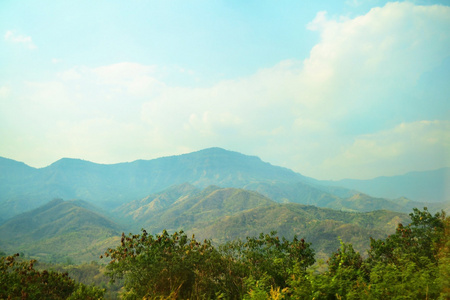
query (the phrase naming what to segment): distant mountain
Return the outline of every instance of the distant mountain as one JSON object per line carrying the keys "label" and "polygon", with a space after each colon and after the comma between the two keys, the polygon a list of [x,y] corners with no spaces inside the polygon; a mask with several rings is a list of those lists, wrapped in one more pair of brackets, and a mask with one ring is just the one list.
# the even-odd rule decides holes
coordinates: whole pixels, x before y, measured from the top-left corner
{"label": "distant mountain", "polygon": [[311,205],[339,210],[359,212],[367,212],[377,210],[388,210],[407,213],[411,212],[414,207],[420,208],[427,207],[432,212],[436,212],[442,210],[449,211],[450,206],[450,202],[433,202],[435,203],[413,201],[404,197],[396,199],[390,199],[375,197],[353,190],[336,187],[336,188],[314,184],[307,184],[300,182],[293,183],[281,182],[270,183],[268,182],[260,182],[243,186],[247,189],[256,191],[280,203],[295,203]]}
{"label": "distant mountain", "polygon": [[[186,182],[201,188],[211,185],[240,188],[250,185],[267,183],[272,184],[295,184],[300,183],[295,190],[297,195],[301,195],[301,201],[307,201],[313,203],[316,199],[310,199],[304,195],[309,194],[313,197],[332,197],[331,190],[341,191],[345,189],[318,186],[318,181],[294,172],[288,169],[272,165],[262,161],[258,158],[218,148],[212,148],[183,155],[166,157],[150,160],[140,160],[129,163],[123,163],[108,165],[98,164],[77,159],[64,158],[47,167],[39,169],[32,168],[21,163],[6,159],[2,159],[0,166],[0,186],[2,190],[0,194],[0,218],[7,219],[17,214],[39,206],[54,198],[73,199],[82,199],[101,207],[108,209],[112,209],[129,202],[163,190],[174,185],[182,184]],[[306,188],[308,192],[302,193],[302,187]]]}
{"label": "distant mountain", "polygon": [[379,177],[368,180],[364,180],[346,179],[338,181],[326,181],[324,184],[339,186],[360,191],[375,197],[382,197],[392,199],[404,197],[415,201],[426,202],[450,202],[450,168],[442,168],[437,170],[418,172],[411,172],[403,175],[387,177]]}
{"label": "distant mountain", "polygon": [[93,206],[81,200],[67,201],[56,199],[38,208],[14,217],[0,227],[0,248],[7,251],[24,252],[28,255],[46,259],[62,261],[66,257],[72,257],[76,256],[87,261],[92,260],[98,257],[99,249],[105,248],[112,243],[116,243],[121,232],[118,225],[106,218],[91,210]]}
{"label": "distant mountain", "polygon": [[[0,224],[20,213],[40,206],[55,198],[84,200],[107,211],[111,211],[122,205],[162,191],[172,186],[187,183],[201,189],[211,185],[223,188],[238,188],[255,191],[274,201],[281,203],[299,203],[352,211],[367,211],[373,209],[388,209],[409,212],[411,206],[417,205],[422,206],[422,198],[435,201],[444,201],[448,195],[448,182],[447,169],[424,174],[417,173],[396,177],[389,177],[367,181],[354,181],[350,180],[337,182],[321,181],[307,177],[286,168],[271,165],[254,156],[250,156],[218,148],[211,148],[183,155],[166,157],[150,160],[138,160],[133,162],[107,165],[94,163],[78,159],[64,158],[44,168],[37,169],[9,159],[0,158]],[[152,204],[155,208],[169,204],[166,198]],[[404,196],[408,197],[416,201],[393,199]],[[388,186],[392,189],[390,194],[376,196],[386,192]],[[435,208],[446,207],[445,203]]]}

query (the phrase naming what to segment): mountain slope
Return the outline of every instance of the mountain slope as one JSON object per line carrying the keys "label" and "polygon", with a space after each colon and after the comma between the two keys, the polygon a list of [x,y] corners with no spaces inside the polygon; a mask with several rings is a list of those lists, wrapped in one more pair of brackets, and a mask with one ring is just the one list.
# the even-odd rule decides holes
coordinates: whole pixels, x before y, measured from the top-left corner
{"label": "mountain slope", "polygon": [[[291,238],[295,235],[306,238],[319,253],[324,258],[339,247],[339,236],[346,242],[352,242],[357,250],[364,251],[369,247],[370,237],[377,238],[382,238],[393,232],[399,222],[408,223],[409,219],[407,214],[381,210],[365,213],[342,211],[294,203],[277,203],[256,192],[233,188],[220,188],[216,186],[210,186],[202,190],[195,189],[188,185],[181,185],[172,187],[160,193],[149,196],[142,200],[129,203],[119,208],[117,212],[129,216],[133,216],[134,231],[144,228],[149,232],[155,233],[165,229],[170,231],[183,230],[189,233],[193,233],[201,239],[209,238],[216,242],[221,243],[232,239],[258,235],[262,232],[266,233],[277,231],[279,235]],[[140,203],[145,207],[160,199],[166,199],[166,206],[151,210],[139,208]],[[188,188],[189,194],[183,197],[179,190]]]}
{"label": "mountain slope", "polygon": [[[205,223],[216,220],[219,217],[234,214],[238,212],[257,207],[271,205],[275,203],[271,200],[255,192],[242,189],[232,188],[220,188],[216,186],[210,186],[202,190],[191,188],[188,189],[188,194],[181,193],[179,189],[185,189],[190,185],[182,184],[184,185],[174,186],[160,193],[146,197],[143,200],[131,202],[120,207],[115,211],[118,216],[122,216],[128,219],[130,225],[134,224],[135,231],[143,227],[152,232],[158,232],[163,229],[174,230],[182,229],[187,230]],[[160,205],[155,209],[155,201],[160,204],[160,199],[166,199],[165,206]]]}
{"label": "mountain slope", "polygon": [[173,186],[158,193],[150,195],[140,200],[135,200],[125,204],[114,210],[115,215],[136,222],[149,217],[159,212],[167,209],[176,202],[188,197],[193,194],[198,194],[201,190],[188,183]]}
{"label": "mountain slope", "polygon": [[312,243],[313,248],[318,252],[319,258],[325,258],[339,247],[339,236],[345,242],[351,242],[356,249],[362,253],[370,246],[370,237],[377,238],[383,238],[394,231],[398,223],[408,224],[410,218],[405,214],[386,211],[377,211],[366,213],[345,212],[291,203],[292,204],[277,204],[251,209],[229,216],[222,217],[206,226],[195,228],[196,235],[200,238],[209,237],[218,242],[222,242],[232,239],[258,235],[262,232],[266,233],[277,230],[278,235],[290,238],[296,235]]}
{"label": "mountain slope", "polygon": [[56,199],[36,209],[19,215],[11,219],[0,227],[0,247],[5,250],[18,252],[22,251],[31,256],[37,256],[46,259],[50,258],[55,259],[73,256],[84,257],[91,260],[96,258],[103,243],[109,244],[108,240],[111,242],[117,240],[120,233],[120,229],[118,225],[104,217],[88,209],[90,205],[82,201],[65,201]]}
{"label": "mountain slope", "polygon": [[[320,257],[326,257],[339,246],[338,236],[347,242],[352,242],[357,250],[364,251],[369,245],[369,237],[381,238],[394,231],[399,222],[406,223],[410,220],[406,214],[387,211],[377,211],[366,213],[347,212],[292,203],[279,204],[256,192],[235,188],[221,188],[213,185],[201,190],[189,184],[182,184],[150,196],[143,200],[131,202],[116,210],[116,216],[121,215],[130,221],[131,232],[138,232],[143,227],[150,233],[157,233],[165,229],[169,231],[183,230],[189,233],[195,233],[198,238],[210,238],[217,242],[223,242],[227,240],[277,231],[281,235],[291,239],[294,235],[305,238],[308,242],[312,242]],[[120,245],[120,228],[114,223],[90,209],[90,204],[79,200],[71,201],[54,200],[38,208],[12,218],[0,227],[0,248],[8,252],[22,252],[33,257],[49,261],[64,261],[68,259],[78,262],[95,260],[105,248]]]}

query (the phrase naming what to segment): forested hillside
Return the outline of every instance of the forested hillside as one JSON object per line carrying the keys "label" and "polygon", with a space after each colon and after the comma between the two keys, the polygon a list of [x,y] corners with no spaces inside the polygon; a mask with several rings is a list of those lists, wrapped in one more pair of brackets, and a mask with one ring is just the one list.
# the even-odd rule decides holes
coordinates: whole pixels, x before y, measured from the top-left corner
{"label": "forested hillside", "polygon": [[[371,239],[367,258],[356,251],[351,243],[340,242],[340,247],[331,254],[326,263],[318,261],[314,250],[308,240],[294,236],[291,240],[281,237],[274,232],[244,239],[236,239],[217,245],[206,239],[202,242],[194,236],[190,237],[182,231],[169,233],[165,230],[158,234],[149,234],[145,229],[139,234],[124,234],[116,245],[108,249],[100,256],[107,264],[106,275],[123,286],[119,296],[124,299],[299,299],[448,299],[450,295],[450,218],[438,213],[434,215],[425,210],[416,209],[410,215],[410,223],[406,225],[400,223],[393,234],[384,239]],[[98,299],[105,296],[105,289],[76,282],[65,273],[34,269],[35,261],[21,261],[18,254],[0,257],[0,298],[14,297],[62,299]],[[90,269],[91,283],[99,279],[99,268],[93,265],[82,267],[86,271]],[[117,297],[117,287],[109,286],[108,297]],[[75,275],[82,269],[69,268]]]}
{"label": "forested hillside", "polygon": [[11,253],[20,252],[32,257],[51,262],[88,262],[97,258],[99,250],[110,246],[118,241],[118,237],[123,228],[100,214],[91,210],[92,206],[84,201],[64,201],[60,199],[56,199],[34,210],[19,215],[11,219],[0,227],[0,248]]}

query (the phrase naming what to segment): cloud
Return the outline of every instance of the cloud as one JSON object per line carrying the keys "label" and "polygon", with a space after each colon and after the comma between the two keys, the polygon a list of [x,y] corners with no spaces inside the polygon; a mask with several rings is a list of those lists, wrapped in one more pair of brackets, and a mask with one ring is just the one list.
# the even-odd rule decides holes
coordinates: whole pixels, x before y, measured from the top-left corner
{"label": "cloud", "polygon": [[67,82],[68,85],[73,84],[94,85],[104,92],[109,90],[109,98],[114,95],[119,96],[123,93],[132,96],[139,96],[150,97],[166,85],[154,76],[157,73],[156,66],[148,66],[135,63],[125,62],[92,68],[81,66],[70,69],[58,74],[60,78]]}
{"label": "cloud", "polygon": [[0,99],[3,98],[7,98],[10,94],[10,88],[7,86],[0,86]]}
{"label": "cloud", "polygon": [[372,9],[367,15],[341,21],[327,20],[324,13],[319,13],[309,28],[319,29],[322,41],[312,49],[309,59],[304,60],[305,66],[302,74],[303,84],[309,87],[310,99],[318,105],[326,103],[328,108],[333,110],[334,117],[341,117],[359,112],[363,113],[392,100],[393,96],[410,93],[422,74],[440,65],[448,55],[448,48],[450,44],[450,36],[445,28],[450,28],[449,7],[435,6],[416,6],[410,3],[388,3],[385,7]]}
{"label": "cloud", "polygon": [[372,134],[363,135],[356,137],[353,143],[346,148],[338,155],[332,158],[325,160],[322,166],[325,169],[336,170],[335,176],[341,176],[349,178],[372,178],[381,168],[386,176],[406,173],[411,171],[411,165],[417,170],[428,170],[450,165],[450,137],[448,133],[450,130],[450,121],[420,121],[409,123],[403,123],[391,129],[382,131]]}
{"label": "cloud", "polygon": [[4,39],[8,42],[22,44],[28,48],[31,49],[36,49],[37,47],[33,42],[31,37],[29,36],[19,35],[14,32],[14,31],[9,30],[5,32]]}
{"label": "cloud", "polygon": [[[22,132],[30,131],[34,135],[26,143],[16,140],[16,149],[27,146],[49,155],[39,143],[43,141],[52,146],[53,156],[74,156],[106,163],[176,154],[213,146],[217,146],[259,156],[264,160],[291,168],[306,175],[324,179],[347,177],[369,177],[435,168],[449,164],[448,157],[443,154],[450,146],[443,133],[448,130],[448,121],[439,119],[434,110],[425,107],[430,104],[447,99],[435,100],[432,93],[424,97],[417,97],[424,88],[421,78],[436,69],[449,57],[450,37],[450,8],[443,6],[417,6],[410,3],[390,3],[356,18],[328,19],[325,12],[321,12],[307,27],[320,33],[320,42],[312,48],[309,57],[303,60],[296,58],[283,61],[270,68],[262,69],[250,76],[220,82],[208,87],[197,87],[168,84],[169,72],[185,73],[182,68],[168,70],[162,66],[150,66],[132,62],[126,62],[96,67],[77,66],[58,74],[54,81],[26,84],[16,102],[5,107],[12,114],[23,118],[8,118],[8,128],[22,128]],[[31,120],[33,125],[23,125],[23,119]]]}

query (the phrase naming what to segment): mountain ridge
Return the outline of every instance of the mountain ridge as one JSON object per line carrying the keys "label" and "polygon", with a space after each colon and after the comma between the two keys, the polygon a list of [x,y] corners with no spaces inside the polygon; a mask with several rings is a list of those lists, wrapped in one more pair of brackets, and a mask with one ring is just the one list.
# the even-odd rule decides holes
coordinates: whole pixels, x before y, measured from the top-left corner
{"label": "mountain ridge", "polygon": [[[365,251],[370,243],[369,237],[382,238],[393,232],[399,222],[405,224],[409,221],[408,214],[388,211],[351,212],[294,203],[277,203],[256,192],[242,189],[210,186],[201,190],[185,184],[150,197],[148,203],[170,195],[167,205],[159,210],[149,212],[135,219],[133,224],[128,224],[129,232],[139,232],[142,227],[152,234],[160,233],[164,228],[170,232],[182,230],[189,234],[194,234],[201,239],[205,238],[210,239],[216,244],[238,238],[243,240],[247,236],[257,236],[262,232],[266,233],[274,231],[289,239],[295,235],[305,238],[318,252],[318,257],[325,258],[339,246],[339,237],[346,242],[352,242],[358,251]],[[117,246],[120,242],[120,233],[122,227],[90,209],[91,205],[80,200],[64,201],[60,199],[54,199],[38,208],[14,217],[0,227],[0,248],[10,252],[25,252],[28,256],[50,261],[64,262],[68,258],[78,262],[98,260],[98,256],[105,248]],[[139,205],[133,206],[129,203],[130,210],[139,210]],[[118,209],[123,215],[127,214],[127,209]],[[183,190],[193,191],[191,195],[186,195]],[[119,221],[116,214],[115,222]]]}
{"label": "mountain ridge", "polygon": [[[247,184],[260,181],[272,181],[295,182],[309,179],[304,176],[286,168],[271,165],[254,156],[250,156],[239,153],[218,148],[208,148],[197,152],[148,160],[137,160],[132,162],[109,165],[103,165],[77,159],[62,159],[46,167],[38,169],[30,168],[27,175],[9,176],[10,180],[4,180],[0,185],[5,187],[0,195],[0,218],[7,219],[23,211],[22,207],[28,208],[35,208],[53,198],[74,199],[82,199],[104,208],[114,208],[131,201],[141,199],[147,195],[163,190],[173,185],[188,182],[201,188],[211,185],[240,188]],[[18,170],[3,168],[0,172],[13,174]]]}
{"label": "mountain ridge", "polygon": [[[272,165],[256,157],[215,147],[190,153],[147,160],[138,160],[115,164],[99,164],[80,159],[63,158],[46,167],[37,169],[20,162],[4,158],[0,159],[0,224],[12,217],[29,209],[35,208],[55,198],[70,199],[82,199],[105,210],[110,211],[124,204],[164,190],[171,186],[186,183],[202,188],[212,185],[224,187],[242,188],[258,192],[277,202],[291,202],[318,205],[324,207],[340,203],[354,204],[341,200],[346,200],[359,193],[372,194],[349,187],[341,187],[339,183],[316,180],[286,168]],[[377,209],[396,207],[383,200],[379,200]]]}
{"label": "mountain ridge", "polygon": [[445,167],[433,170],[408,172],[404,174],[392,176],[381,176],[371,179],[366,180],[352,179],[346,179],[335,181],[325,181],[326,184],[348,188],[357,190],[375,197],[381,197],[393,199],[403,197],[423,202],[450,202],[450,167]]}

